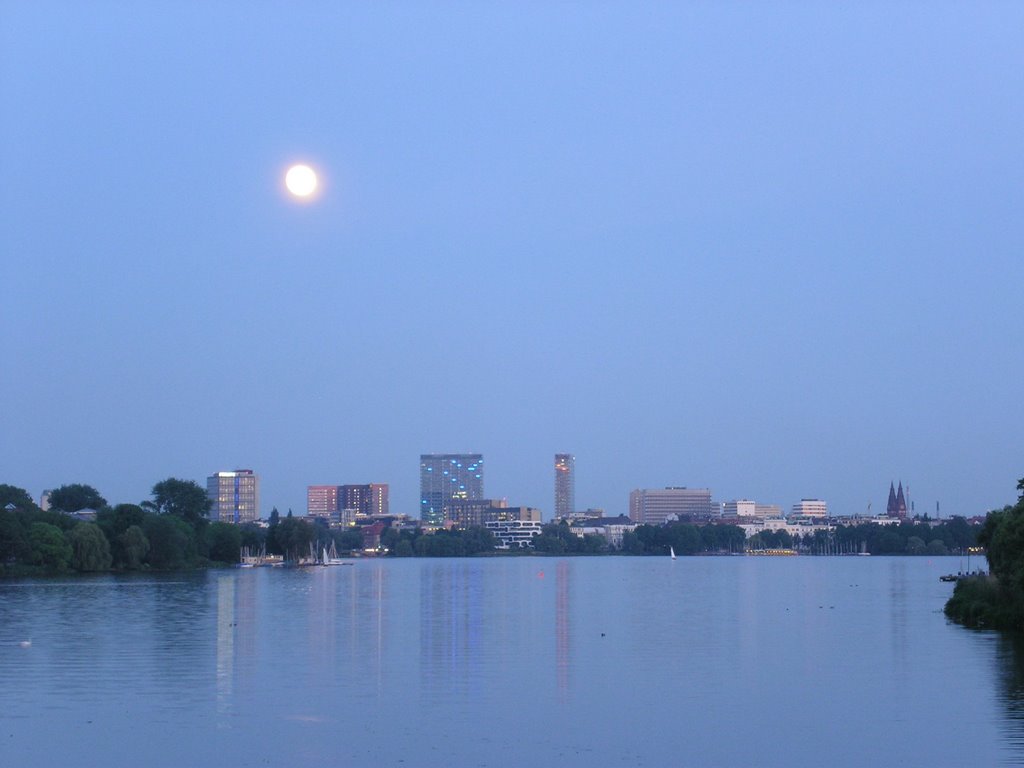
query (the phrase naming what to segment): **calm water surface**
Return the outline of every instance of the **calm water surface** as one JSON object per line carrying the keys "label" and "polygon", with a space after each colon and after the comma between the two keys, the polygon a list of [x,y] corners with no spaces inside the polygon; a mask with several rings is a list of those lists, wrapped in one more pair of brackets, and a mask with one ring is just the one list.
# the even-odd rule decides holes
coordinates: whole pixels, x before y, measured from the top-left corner
{"label": "calm water surface", "polygon": [[1024,647],[996,633],[971,632],[947,623],[940,609],[952,588],[937,577],[960,566],[950,558],[724,558],[535,558],[361,561],[350,567],[291,570],[237,570],[184,575],[0,582],[0,765],[5,766],[575,766],[718,766],[1007,765],[1024,763]]}

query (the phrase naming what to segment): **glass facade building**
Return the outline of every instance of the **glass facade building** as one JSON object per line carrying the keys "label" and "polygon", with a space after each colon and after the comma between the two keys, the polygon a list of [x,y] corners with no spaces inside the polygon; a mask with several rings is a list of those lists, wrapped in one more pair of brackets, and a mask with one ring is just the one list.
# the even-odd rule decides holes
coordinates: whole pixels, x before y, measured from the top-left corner
{"label": "glass facade building", "polygon": [[481,454],[425,454],[420,456],[420,519],[428,525],[441,526],[448,516],[448,502],[453,499],[476,500],[484,500],[483,481],[483,458]]}
{"label": "glass facade building", "polygon": [[237,524],[255,521],[259,513],[259,480],[252,470],[240,469],[228,472],[218,472],[208,477],[207,484],[207,495],[211,502],[210,520]]}

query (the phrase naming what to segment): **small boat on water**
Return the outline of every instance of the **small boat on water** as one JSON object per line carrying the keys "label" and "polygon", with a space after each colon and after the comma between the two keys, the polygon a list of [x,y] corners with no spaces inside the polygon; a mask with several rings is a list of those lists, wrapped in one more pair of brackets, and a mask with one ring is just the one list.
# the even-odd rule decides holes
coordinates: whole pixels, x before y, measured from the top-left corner
{"label": "small boat on water", "polygon": [[335,543],[333,540],[329,549],[325,547],[322,550],[322,554],[321,565],[326,566],[350,565],[351,564],[343,559],[338,557]]}
{"label": "small boat on water", "polygon": [[670,558],[673,560],[677,559],[674,550],[674,549],[670,544]]}

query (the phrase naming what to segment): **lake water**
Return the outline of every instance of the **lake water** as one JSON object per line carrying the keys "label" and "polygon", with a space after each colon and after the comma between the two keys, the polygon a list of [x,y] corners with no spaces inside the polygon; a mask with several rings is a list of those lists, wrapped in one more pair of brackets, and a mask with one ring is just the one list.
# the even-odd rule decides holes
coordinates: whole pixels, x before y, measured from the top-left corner
{"label": "lake water", "polygon": [[943,766],[1024,764],[1024,650],[1019,643],[994,633],[968,631],[946,622],[941,609],[952,588],[937,577],[960,566],[957,558],[546,558],[364,560],[350,567],[216,571],[193,574],[0,582],[0,766],[589,766]]}

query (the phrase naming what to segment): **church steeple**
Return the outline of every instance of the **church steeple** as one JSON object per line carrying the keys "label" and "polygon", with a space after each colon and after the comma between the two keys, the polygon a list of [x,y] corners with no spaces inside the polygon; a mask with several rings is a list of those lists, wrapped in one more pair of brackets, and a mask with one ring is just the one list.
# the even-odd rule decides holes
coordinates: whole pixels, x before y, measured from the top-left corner
{"label": "church steeple", "polygon": [[896,500],[896,514],[901,518],[906,517],[907,511],[907,506],[902,485],[902,481],[899,484]]}
{"label": "church steeple", "polygon": [[893,483],[891,481],[887,507],[887,514],[891,516],[897,514],[897,499]]}

